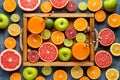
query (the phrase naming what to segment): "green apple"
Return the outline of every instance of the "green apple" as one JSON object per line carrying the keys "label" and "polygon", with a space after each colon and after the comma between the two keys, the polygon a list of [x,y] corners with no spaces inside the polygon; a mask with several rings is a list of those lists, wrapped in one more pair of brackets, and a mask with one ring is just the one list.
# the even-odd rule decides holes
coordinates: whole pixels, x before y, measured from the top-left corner
{"label": "green apple", "polygon": [[7,27],[9,23],[9,21],[8,16],[2,13],[0,13],[0,29],[3,29]]}
{"label": "green apple", "polygon": [[58,56],[61,61],[69,61],[71,58],[72,54],[71,49],[66,47],[63,47],[59,49],[59,51]]}
{"label": "green apple", "polygon": [[57,18],[54,23],[54,27],[59,31],[64,31],[68,28],[68,24],[69,24],[67,19],[65,18]]}
{"label": "green apple", "polygon": [[38,72],[37,68],[33,67],[25,67],[23,71],[23,77],[27,80],[34,80],[38,74]]}
{"label": "green apple", "polygon": [[105,10],[111,12],[115,10],[117,6],[117,0],[105,0],[104,2],[104,6]]}

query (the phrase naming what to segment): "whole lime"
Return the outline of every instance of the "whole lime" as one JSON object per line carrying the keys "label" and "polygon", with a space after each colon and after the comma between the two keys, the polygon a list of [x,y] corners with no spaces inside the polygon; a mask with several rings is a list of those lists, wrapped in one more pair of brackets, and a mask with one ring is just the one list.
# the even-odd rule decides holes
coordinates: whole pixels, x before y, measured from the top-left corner
{"label": "whole lime", "polygon": [[45,21],[46,28],[50,29],[53,28],[54,24],[54,22],[52,18],[47,18]]}

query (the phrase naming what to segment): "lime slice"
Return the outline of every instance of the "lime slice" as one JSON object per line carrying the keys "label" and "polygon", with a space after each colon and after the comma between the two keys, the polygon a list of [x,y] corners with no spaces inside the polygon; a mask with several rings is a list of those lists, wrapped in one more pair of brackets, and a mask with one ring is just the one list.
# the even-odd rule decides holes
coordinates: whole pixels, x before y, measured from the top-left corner
{"label": "lime slice", "polygon": [[120,56],[120,43],[113,43],[110,47],[110,52],[115,56]]}
{"label": "lime slice", "polygon": [[78,79],[83,76],[83,69],[82,68],[78,66],[74,66],[71,70],[71,76],[76,79]]}
{"label": "lime slice", "polygon": [[8,28],[8,33],[12,36],[18,36],[20,33],[21,29],[19,25],[14,23],[12,24],[10,24]]}
{"label": "lime slice", "polygon": [[46,66],[42,67],[42,74],[46,76],[50,75],[52,72],[52,68],[49,66]]}
{"label": "lime slice", "polygon": [[85,42],[86,38],[86,35],[83,33],[78,33],[76,36],[76,41],[79,42]]}
{"label": "lime slice", "polygon": [[46,28],[50,29],[54,26],[54,22],[53,19],[49,18],[48,17],[45,21]]}
{"label": "lime slice", "polygon": [[106,72],[106,76],[107,80],[118,80],[119,76],[119,71],[117,69],[113,68],[109,68]]}
{"label": "lime slice", "polygon": [[21,17],[17,14],[16,13],[12,14],[10,18],[12,22],[19,22],[20,18]]}
{"label": "lime slice", "polygon": [[78,4],[78,8],[82,11],[88,10],[87,9],[87,3],[85,2],[81,2]]}
{"label": "lime slice", "polygon": [[65,38],[64,43],[65,46],[67,47],[71,47],[73,44],[73,40],[71,39]]}
{"label": "lime slice", "polygon": [[50,30],[46,29],[44,29],[41,33],[41,35],[44,40],[48,40],[50,38],[51,34]]}

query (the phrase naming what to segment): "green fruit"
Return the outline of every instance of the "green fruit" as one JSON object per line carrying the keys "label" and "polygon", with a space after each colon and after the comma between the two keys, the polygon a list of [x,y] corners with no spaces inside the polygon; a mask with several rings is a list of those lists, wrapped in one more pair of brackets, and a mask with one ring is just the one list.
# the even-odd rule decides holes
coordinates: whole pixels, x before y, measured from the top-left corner
{"label": "green fruit", "polygon": [[105,10],[111,12],[115,10],[117,6],[117,2],[118,4],[117,0],[105,0],[104,2],[104,6]]}
{"label": "green fruit", "polygon": [[49,18],[48,17],[45,21],[46,28],[51,29],[52,27],[53,29],[54,23],[53,19]]}
{"label": "green fruit", "polygon": [[52,68],[49,66],[44,66],[43,68],[42,66],[42,71],[43,75],[48,76],[52,73]]}
{"label": "green fruit", "polygon": [[85,2],[81,2],[78,4],[78,8],[82,11],[88,10],[87,9],[87,3]]}
{"label": "green fruit", "polygon": [[59,31],[65,31],[68,27],[69,22],[68,21],[66,18],[58,18],[55,20],[54,27]]}
{"label": "green fruit", "polygon": [[44,40],[48,40],[49,39],[51,35],[51,31],[47,29],[44,29],[41,33],[41,35]]}
{"label": "green fruit", "polygon": [[12,14],[10,18],[12,22],[19,22],[20,18],[20,16],[19,15],[15,13],[16,14]]}
{"label": "green fruit", "polygon": [[71,39],[65,38],[64,43],[65,46],[67,47],[71,47],[73,44],[73,40]]}
{"label": "green fruit", "polygon": [[71,49],[66,47],[63,47],[59,49],[58,56],[61,61],[69,61],[71,58],[72,54]]}
{"label": "green fruit", "polygon": [[76,36],[76,41],[79,42],[85,42],[86,38],[86,35],[83,33],[78,33]]}
{"label": "green fruit", "polygon": [[23,73],[23,77],[27,80],[34,80],[38,74],[38,72],[37,68],[33,67],[26,67],[25,69],[24,67]]}

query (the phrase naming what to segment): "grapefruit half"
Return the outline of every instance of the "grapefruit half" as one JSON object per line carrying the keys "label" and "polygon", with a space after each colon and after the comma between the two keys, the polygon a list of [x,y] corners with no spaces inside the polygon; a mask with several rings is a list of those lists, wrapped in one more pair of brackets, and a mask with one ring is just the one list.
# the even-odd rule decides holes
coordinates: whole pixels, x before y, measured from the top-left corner
{"label": "grapefruit half", "polygon": [[7,49],[3,51],[2,51],[0,55],[0,60],[1,68],[6,71],[14,71],[18,69],[20,67],[21,63],[21,56],[19,52],[13,49]]}
{"label": "grapefruit half", "polygon": [[18,0],[18,4],[21,9],[25,11],[33,11],[37,9],[39,7],[41,0]]}

